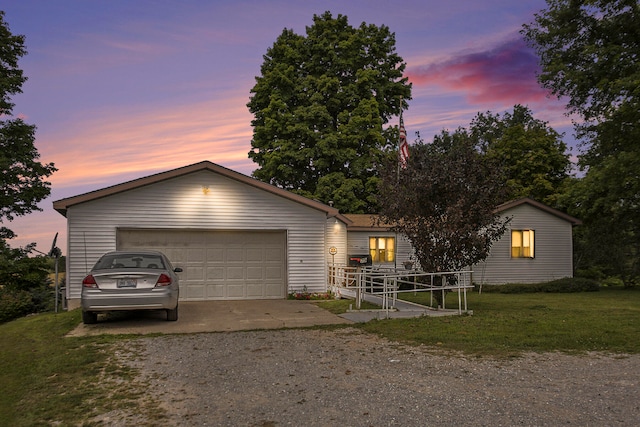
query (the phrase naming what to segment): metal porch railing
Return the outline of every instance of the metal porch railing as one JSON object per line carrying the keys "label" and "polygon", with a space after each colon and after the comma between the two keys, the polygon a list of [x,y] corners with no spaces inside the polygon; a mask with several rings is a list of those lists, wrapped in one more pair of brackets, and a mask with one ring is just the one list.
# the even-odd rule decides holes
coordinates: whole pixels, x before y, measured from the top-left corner
{"label": "metal porch railing", "polygon": [[468,312],[467,299],[467,290],[474,288],[471,281],[472,271],[460,271],[429,273],[418,270],[412,270],[378,267],[352,267],[341,264],[330,263],[328,266],[329,288],[338,297],[355,295],[356,308],[361,308],[361,302],[371,295],[378,297],[381,302],[383,310],[395,309],[398,299],[398,294],[412,292],[430,292],[430,305],[434,306],[434,293],[440,293],[440,300],[444,310],[447,292],[453,291],[457,292],[458,300],[458,313],[460,314]]}

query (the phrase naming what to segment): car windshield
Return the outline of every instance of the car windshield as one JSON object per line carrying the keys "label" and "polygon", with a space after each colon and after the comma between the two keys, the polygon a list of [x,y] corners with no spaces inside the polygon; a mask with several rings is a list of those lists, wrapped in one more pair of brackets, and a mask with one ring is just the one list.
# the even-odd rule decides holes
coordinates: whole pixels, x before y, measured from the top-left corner
{"label": "car windshield", "polygon": [[120,268],[140,268],[165,269],[165,266],[161,256],[150,254],[137,254],[127,253],[125,254],[109,254],[104,256],[98,261],[94,267],[94,270]]}

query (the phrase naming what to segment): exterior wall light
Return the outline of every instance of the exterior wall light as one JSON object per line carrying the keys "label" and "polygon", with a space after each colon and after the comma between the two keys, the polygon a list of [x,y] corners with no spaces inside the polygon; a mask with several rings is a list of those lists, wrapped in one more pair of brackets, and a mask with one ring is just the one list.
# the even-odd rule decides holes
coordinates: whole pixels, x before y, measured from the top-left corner
{"label": "exterior wall light", "polygon": [[210,193],[210,189],[208,185],[203,185],[202,188],[202,192],[204,195],[208,195]]}

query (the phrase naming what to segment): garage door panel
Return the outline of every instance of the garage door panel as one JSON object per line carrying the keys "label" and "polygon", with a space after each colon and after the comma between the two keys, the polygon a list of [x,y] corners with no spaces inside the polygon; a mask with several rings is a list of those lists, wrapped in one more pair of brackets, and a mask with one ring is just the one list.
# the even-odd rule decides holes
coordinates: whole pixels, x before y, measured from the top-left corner
{"label": "garage door panel", "polygon": [[226,270],[227,271],[226,275],[226,279],[229,281],[234,280],[241,280],[245,279],[245,267],[243,266],[239,266],[235,267],[231,266],[228,266]]}
{"label": "garage door panel", "polygon": [[203,300],[205,295],[205,285],[192,285],[192,286],[182,287],[181,294],[186,293],[186,300]]}
{"label": "garage door panel", "polygon": [[242,248],[228,248],[226,251],[226,261],[229,262],[235,262],[242,263],[245,261],[244,252]]}
{"label": "garage door panel", "polygon": [[153,249],[163,251],[176,267],[182,267],[184,272],[180,273],[181,285],[181,300],[268,298],[280,299],[286,297],[286,232],[246,231],[160,230],[118,230],[118,249]]}
{"label": "garage door panel", "polygon": [[267,247],[265,253],[265,259],[267,262],[282,263],[284,258],[284,253],[282,253],[282,251],[277,248],[273,247]]}
{"label": "garage door panel", "polygon": [[263,280],[264,278],[264,270],[261,266],[255,267],[248,266],[246,270],[246,276],[247,280]]}
{"label": "garage door panel", "polygon": [[202,264],[205,259],[204,255],[205,253],[204,248],[202,247],[192,247],[188,249],[187,250],[187,262],[192,263],[198,263]]}
{"label": "garage door panel", "polygon": [[188,266],[185,271],[184,269],[182,270],[186,272],[186,280],[189,281],[204,281],[204,270],[201,265],[196,265],[198,266]]}
{"label": "garage door panel", "polygon": [[280,267],[267,267],[265,270],[265,280],[269,280],[273,281],[274,280],[281,281],[283,278],[283,269]]}
{"label": "garage door panel", "polygon": [[246,251],[246,260],[249,262],[263,262],[264,254],[264,248],[248,248]]}
{"label": "garage door panel", "polygon": [[212,281],[223,281],[225,278],[225,274],[224,276],[225,271],[224,267],[208,267],[207,270],[207,274],[206,279],[207,283],[211,282]]}
{"label": "garage door panel", "polygon": [[247,298],[260,298],[264,297],[265,289],[264,285],[261,283],[248,283],[247,286]]}
{"label": "garage door panel", "polygon": [[221,263],[224,262],[224,254],[225,252],[223,248],[207,248],[207,256],[206,258],[208,263],[215,262]]}
{"label": "garage door panel", "polygon": [[190,244],[189,240],[184,238],[184,236],[179,233],[169,232],[171,233],[163,233],[165,244],[168,247],[182,248],[186,248]]}
{"label": "garage door panel", "polygon": [[279,293],[277,292],[282,292],[282,288],[280,284],[280,283],[267,283],[264,285],[265,291],[264,289],[265,295],[275,295]]}
{"label": "garage door panel", "polygon": [[226,288],[227,292],[227,296],[225,296],[229,299],[244,299],[246,294],[245,292],[246,288],[246,284],[239,284],[235,285],[231,284],[227,284]]}
{"label": "garage door panel", "polygon": [[180,264],[181,266],[185,264],[187,260],[187,255],[184,251],[184,249],[170,248],[165,247],[157,249],[165,253],[174,265]]}
{"label": "garage door panel", "polygon": [[189,246],[197,246],[204,247],[207,241],[207,233],[197,232],[193,232],[188,234],[188,239],[185,240],[188,241]]}
{"label": "garage door panel", "polygon": [[207,284],[206,287],[206,299],[222,299],[224,298],[225,286],[221,283],[217,283],[219,284]]}

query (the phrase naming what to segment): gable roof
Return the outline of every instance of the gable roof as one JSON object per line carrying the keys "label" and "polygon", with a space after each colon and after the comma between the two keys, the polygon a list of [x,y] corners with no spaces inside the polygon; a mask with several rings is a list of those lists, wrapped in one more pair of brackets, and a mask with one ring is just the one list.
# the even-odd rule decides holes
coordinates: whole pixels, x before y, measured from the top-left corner
{"label": "gable roof", "polygon": [[[579,225],[583,223],[578,219],[530,198],[522,198],[501,204],[493,211],[496,213],[501,213],[508,210],[525,204],[536,208],[569,222],[573,225]],[[348,231],[376,231],[389,230],[392,225],[384,223],[379,223],[379,215],[375,214],[345,214],[344,216],[351,220],[351,224],[348,224]]]}
{"label": "gable roof", "polygon": [[328,217],[336,217],[348,225],[352,222],[334,208],[319,202],[293,193],[208,161],[203,161],[194,164],[163,172],[140,178],[75,196],[58,200],[53,202],[54,209],[66,217],[67,209],[72,206],[106,197],[178,177],[201,171],[209,171],[225,177],[300,204],[326,213]]}
{"label": "gable roof", "polygon": [[564,213],[556,209],[550,207],[533,199],[529,198],[523,198],[511,201],[502,204],[498,206],[495,210],[496,213],[500,213],[518,206],[525,205],[529,205],[564,220],[569,222],[573,225],[578,225],[582,224],[582,221],[574,217]]}

